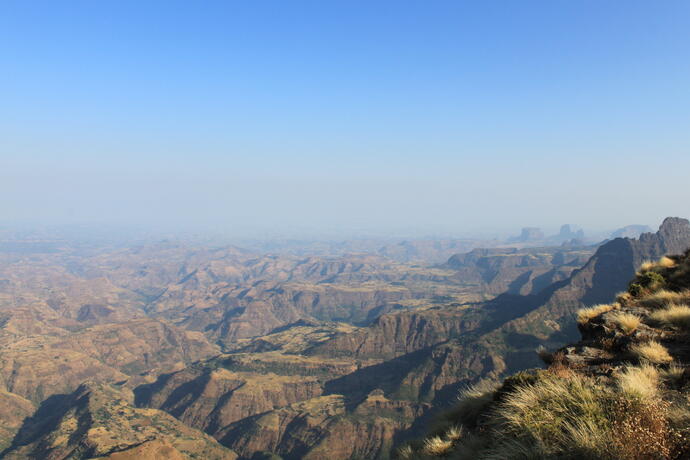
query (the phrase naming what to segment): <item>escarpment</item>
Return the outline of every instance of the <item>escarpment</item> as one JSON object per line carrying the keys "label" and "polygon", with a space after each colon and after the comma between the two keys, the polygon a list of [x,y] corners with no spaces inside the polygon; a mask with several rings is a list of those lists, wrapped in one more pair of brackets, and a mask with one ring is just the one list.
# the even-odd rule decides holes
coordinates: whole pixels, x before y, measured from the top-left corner
{"label": "escarpment", "polygon": [[687,458],[690,452],[690,285],[690,249],[682,255],[664,256],[655,263],[643,263],[625,291],[612,302],[581,309],[576,316],[582,339],[578,342],[542,356],[548,367],[518,373],[501,382],[485,381],[463,392],[459,403],[440,417],[436,426],[426,437],[399,448],[398,457],[408,459],[454,458],[458,459],[531,458],[583,458],[598,459]]}

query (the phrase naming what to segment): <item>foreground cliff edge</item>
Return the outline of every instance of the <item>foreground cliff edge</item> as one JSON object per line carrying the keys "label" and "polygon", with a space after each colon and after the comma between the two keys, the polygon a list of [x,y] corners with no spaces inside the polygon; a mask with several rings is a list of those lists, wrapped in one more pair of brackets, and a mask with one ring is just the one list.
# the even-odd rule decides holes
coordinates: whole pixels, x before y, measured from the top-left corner
{"label": "foreground cliff edge", "polygon": [[682,255],[663,257],[658,262],[642,264],[625,293],[619,294],[614,303],[598,305],[578,311],[577,320],[582,340],[552,353],[541,353],[548,368],[520,372],[499,383],[485,381],[464,391],[455,407],[445,413],[427,436],[400,448],[397,453],[401,459],[449,458],[463,459],[579,458],[608,459],[689,458],[690,448],[690,249]]}

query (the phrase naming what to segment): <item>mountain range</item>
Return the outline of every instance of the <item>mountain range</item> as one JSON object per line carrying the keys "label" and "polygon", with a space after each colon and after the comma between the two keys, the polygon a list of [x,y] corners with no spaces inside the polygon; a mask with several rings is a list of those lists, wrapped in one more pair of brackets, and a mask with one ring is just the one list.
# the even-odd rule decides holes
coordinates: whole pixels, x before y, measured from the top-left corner
{"label": "mountain range", "polygon": [[245,459],[389,458],[398,446],[423,434],[430,420],[450,405],[462,387],[487,379],[499,379],[517,371],[541,365],[538,348],[556,349],[577,338],[576,312],[583,307],[612,301],[645,261],[683,252],[690,244],[690,222],[669,217],[656,233],[643,233],[638,239],[619,238],[596,244],[570,243],[558,246],[465,248],[442,263],[410,262],[411,257],[392,257],[385,252],[324,256],[264,253],[232,247],[194,247],[170,242],[133,247],[92,248],[55,244],[43,252],[3,252],[0,274],[0,440],[6,458],[236,458]]}

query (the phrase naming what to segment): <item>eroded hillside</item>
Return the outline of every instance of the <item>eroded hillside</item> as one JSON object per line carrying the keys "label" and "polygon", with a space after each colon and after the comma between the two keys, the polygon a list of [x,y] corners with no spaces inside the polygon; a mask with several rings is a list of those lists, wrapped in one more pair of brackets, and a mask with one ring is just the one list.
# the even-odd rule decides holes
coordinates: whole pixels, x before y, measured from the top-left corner
{"label": "eroded hillside", "polygon": [[[621,274],[633,273],[638,259],[662,256],[671,246],[690,246],[690,223],[670,219],[656,232],[639,240],[615,240],[598,247],[571,245],[549,248],[496,249],[455,256],[441,266],[407,264],[377,255],[359,254],[335,257],[306,257],[259,254],[235,248],[197,249],[171,244],[105,251],[64,249],[28,257],[11,253],[0,271],[0,378],[4,394],[0,409],[20,413],[3,419],[0,429],[1,440],[17,454],[40,459],[61,431],[36,429],[50,401],[62,400],[64,413],[78,413],[80,397],[68,397],[84,383],[135,394],[126,403],[133,410],[168,414],[184,426],[234,451],[243,460],[266,454],[288,459],[350,458],[389,459],[394,445],[421,434],[433,413],[453,400],[459,388],[489,377],[498,378],[535,362],[538,343],[563,345],[575,329],[572,313],[596,296],[610,301],[624,285]],[[191,456],[166,439],[163,446],[151,444],[136,455],[160,455],[160,449],[174,448],[183,459]],[[85,424],[86,438],[68,435],[89,444],[90,421]],[[115,395],[111,390],[99,392],[103,401]],[[66,450],[56,449],[54,458],[63,458]],[[77,448],[73,458],[86,458]]]}

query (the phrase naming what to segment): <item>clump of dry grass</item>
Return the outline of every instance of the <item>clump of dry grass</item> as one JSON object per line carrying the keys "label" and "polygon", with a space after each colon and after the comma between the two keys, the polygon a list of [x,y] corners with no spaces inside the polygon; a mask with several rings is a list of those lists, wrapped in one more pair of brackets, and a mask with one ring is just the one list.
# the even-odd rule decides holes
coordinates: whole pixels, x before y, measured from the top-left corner
{"label": "clump of dry grass", "polygon": [[655,367],[648,364],[645,364],[639,367],[631,366],[626,367],[617,377],[619,389],[629,395],[647,399],[657,397],[659,385],[659,372]]}
{"label": "clump of dry grass", "polygon": [[434,456],[439,456],[443,455],[447,453],[452,449],[453,445],[453,441],[449,439],[443,439],[439,436],[433,436],[425,440],[423,449],[424,453]]}
{"label": "clump of dry grass", "polygon": [[397,458],[401,460],[411,460],[415,457],[415,453],[413,449],[410,445],[405,445],[397,450]]}
{"label": "clump of dry grass", "polygon": [[577,322],[581,324],[585,324],[594,318],[604,313],[612,310],[617,308],[617,305],[613,304],[601,304],[591,307],[582,309],[577,312]]}
{"label": "clump of dry grass", "polygon": [[666,290],[659,290],[639,300],[639,303],[646,308],[658,309],[674,303],[682,303],[685,299],[690,300],[690,293],[686,292],[677,292]]}
{"label": "clump of dry grass", "polygon": [[675,266],[676,265],[676,261],[666,256],[664,256],[659,259],[658,264],[660,267],[665,268],[671,268]]}
{"label": "clump of dry grass", "polygon": [[650,341],[650,342],[635,344],[629,349],[633,354],[641,360],[647,361],[654,364],[663,364],[670,363],[673,359],[668,352],[668,350],[661,344],[655,341]]}
{"label": "clump of dry grass", "polygon": [[660,374],[661,379],[671,386],[681,386],[685,379],[685,368],[676,364],[672,364],[665,369],[660,370],[659,374]]}
{"label": "clump of dry grass", "polygon": [[666,308],[652,312],[649,316],[649,318],[653,323],[666,326],[675,326],[686,329],[690,329],[690,307],[684,305],[670,304]]}
{"label": "clump of dry grass", "polygon": [[643,273],[649,271],[655,268],[656,264],[652,261],[648,260],[645,261],[644,260],[640,266],[639,271],[641,273]]}
{"label": "clump of dry grass", "polygon": [[457,404],[450,410],[446,412],[441,420],[441,424],[447,426],[455,426],[459,424],[466,426],[471,427],[477,424],[479,418],[494,401],[494,395],[499,385],[497,382],[490,380],[483,380],[473,385],[468,387],[461,391],[459,395]]}
{"label": "clump of dry grass", "polygon": [[636,330],[641,323],[641,317],[630,313],[621,312],[617,312],[613,317],[613,321],[622,332],[626,334],[630,334]]}
{"label": "clump of dry grass", "polygon": [[594,427],[592,432],[605,434],[609,432],[605,411],[605,404],[601,404],[601,397],[607,394],[605,389],[596,384],[593,380],[583,377],[563,379],[554,377],[540,379],[536,384],[519,387],[505,398],[496,412],[501,421],[501,436],[516,439],[531,439],[544,450],[543,455],[547,456],[566,449],[573,449],[573,440],[581,436],[576,434],[582,426],[587,425]]}

